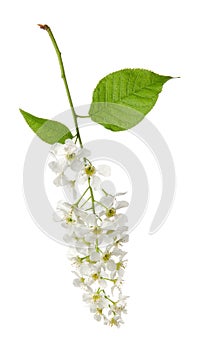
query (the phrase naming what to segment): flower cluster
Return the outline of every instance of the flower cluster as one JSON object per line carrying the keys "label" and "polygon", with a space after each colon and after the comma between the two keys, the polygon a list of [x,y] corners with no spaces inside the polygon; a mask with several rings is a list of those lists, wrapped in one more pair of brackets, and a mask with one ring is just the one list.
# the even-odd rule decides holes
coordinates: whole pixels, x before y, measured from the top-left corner
{"label": "flower cluster", "polygon": [[[54,183],[58,186],[64,186],[73,193],[74,203],[70,203],[63,201],[58,202],[57,209],[53,219],[60,221],[65,230],[64,239],[67,245],[71,247],[71,260],[74,270],[75,278],[73,282],[74,286],[84,289],[83,299],[90,307],[90,311],[94,314],[94,318],[98,321],[103,320],[105,324],[114,325],[118,327],[123,323],[122,315],[126,312],[126,298],[122,293],[123,276],[126,265],[126,252],[121,249],[124,243],[128,242],[128,232],[127,219],[126,215],[120,212],[120,209],[129,206],[127,202],[118,198],[125,193],[108,193],[103,186],[102,176],[108,177],[111,174],[110,167],[106,165],[94,166],[88,158],[90,152],[85,149],[80,149],[70,140],[66,140],[65,144],[55,144],[52,148],[51,152],[55,159],[49,164],[50,168],[57,174]],[[77,186],[85,186],[83,193],[77,200]]]}

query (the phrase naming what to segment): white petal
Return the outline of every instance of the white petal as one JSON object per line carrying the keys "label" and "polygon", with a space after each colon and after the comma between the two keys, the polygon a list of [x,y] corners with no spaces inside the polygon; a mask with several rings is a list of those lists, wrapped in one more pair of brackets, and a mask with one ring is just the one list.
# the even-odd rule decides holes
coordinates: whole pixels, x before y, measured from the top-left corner
{"label": "white petal", "polygon": [[65,169],[65,174],[67,177],[69,181],[76,181],[77,179],[77,173],[75,172],[68,166],[66,170]]}
{"label": "white petal", "polygon": [[63,154],[64,152],[64,145],[59,143],[55,143],[55,144],[51,146],[50,152],[54,154],[56,156],[60,154],[60,153]]}
{"label": "white petal", "polygon": [[83,275],[87,274],[91,271],[90,270],[89,264],[82,264],[79,269],[80,273]]}
{"label": "white petal", "polygon": [[66,169],[67,165],[66,161],[63,159],[58,159],[60,160],[53,161],[49,163],[49,166],[53,172],[57,173],[61,173]]}
{"label": "white petal", "polygon": [[72,140],[68,139],[65,141],[64,150],[65,154],[72,154],[77,152],[77,147]]}
{"label": "white petal", "polygon": [[113,234],[107,234],[109,235],[104,235],[103,238],[104,244],[107,244],[105,245],[112,243],[114,243],[114,238]]}
{"label": "white petal", "polygon": [[93,177],[92,175],[92,186],[94,190],[98,190],[99,189],[101,184],[101,180],[98,176],[94,175]]}
{"label": "white petal", "polygon": [[80,175],[78,178],[78,183],[83,184],[87,181],[88,178],[86,174],[82,174],[84,175]]}
{"label": "white petal", "polygon": [[88,213],[83,210],[82,210],[78,208],[74,208],[74,213],[83,220],[85,221],[88,217]]}
{"label": "white petal", "polygon": [[116,234],[121,236],[122,237],[124,233],[124,232],[128,231],[128,226],[120,226],[118,227],[117,227],[116,231],[115,229]]}
{"label": "white petal", "polygon": [[73,142],[74,141],[70,139],[66,139],[65,141],[65,145],[70,146],[68,145],[72,145],[76,146],[77,145]]}
{"label": "white petal", "polygon": [[90,214],[86,219],[86,223],[90,226],[97,226],[97,219],[95,214]]}
{"label": "white petal", "polygon": [[112,255],[117,256],[122,256],[122,257],[127,254],[127,253],[116,247],[115,247],[112,252]]}
{"label": "white petal", "polygon": [[87,253],[87,249],[85,247],[85,242],[77,241],[79,242],[75,242],[76,248],[76,250],[78,254],[83,254],[81,255],[86,256],[88,255]]}
{"label": "white petal", "polygon": [[66,186],[66,193],[69,192],[70,194],[71,196],[72,194],[72,199],[74,202],[77,198],[76,182],[74,180],[72,181],[68,181],[65,186]]}
{"label": "white petal", "polygon": [[90,297],[91,298],[89,294],[84,293],[82,297],[83,301],[87,303],[91,302],[90,301]]}
{"label": "white petal", "polygon": [[90,311],[91,313],[95,313],[96,311],[96,305],[95,304],[91,304],[90,307]]}
{"label": "white petal", "polygon": [[115,222],[120,226],[125,226],[125,225],[128,221],[128,220],[127,216],[123,214],[118,214],[120,215],[117,215]]}
{"label": "white petal", "polygon": [[118,209],[125,207],[128,207],[129,205],[130,204],[126,201],[118,201],[116,204],[115,208]]}
{"label": "white petal", "polygon": [[102,288],[106,288],[107,284],[106,280],[101,279],[99,280],[99,284]]}
{"label": "white petal", "polygon": [[56,173],[58,172],[56,167],[57,165],[57,161],[53,161],[48,164],[48,165],[50,169]]}
{"label": "white petal", "polygon": [[90,256],[90,260],[92,261],[96,261],[96,262],[100,260],[100,253],[96,252],[92,252]]}
{"label": "white petal", "polygon": [[80,287],[81,285],[81,283],[79,279],[77,278],[73,280],[73,285],[76,287]]}
{"label": "white petal", "polygon": [[107,219],[104,220],[101,225],[102,228],[107,231],[112,230],[116,230],[114,229],[118,226],[117,225],[114,221],[111,221],[111,220],[107,218]]}
{"label": "white petal", "polygon": [[63,220],[65,215],[64,214],[63,212],[57,211],[58,212],[54,212],[53,215],[53,220],[57,222],[62,221]]}
{"label": "white petal", "polygon": [[121,238],[123,239],[121,239],[123,243],[127,243],[129,240],[129,235],[127,234],[123,237]]}
{"label": "white petal", "polygon": [[110,166],[106,165],[99,165],[97,168],[97,170],[99,174],[107,177],[111,175],[111,170]]}
{"label": "white petal", "polygon": [[90,233],[85,236],[85,241],[89,243],[95,243],[96,241],[96,237],[92,234]]}
{"label": "white petal", "polygon": [[114,271],[116,268],[116,264],[113,260],[109,260],[107,263],[107,269],[110,271]]}
{"label": "white petal", "polygon": [[100,321],[101,319],[101,315],[97,314],[95,314],[94,317],[95,320]]}
{"label": "white petal", "polygon": [[59,200],[61,201],[58,201],[57,205],[57,209],[63,210],[67,212],[68,212],[69,209],[71,209],[71,205],[69,203],[62,201],[64,200]]}
{"label": "white petal", "polygon": [[79,238],[83,238],[85,235],[89,233],[89,229],[86,227],[82,225],[78,226],[78,223],[76,226],[75,224],[74,231]]}
{"label": "white petal", "polygon": [[122,278],[124,276],[125,270],[123,269],[119,269],[118,272],[118,276]]}
{"label": "white petal", "polygon": [[114,183],[109,180],[106,180],[102,182],[101,185],[101,191],[103,192],[103,196],[104,194],[103,190],[108,194],[114,196],[116,191],[116,189]]}
{"label": "white petal", "polygon": [[72,160],[71,167],[72,170],[77,172],[81,170],[82,166],[82,162],[79,160],[75,159],[73,162]]}
{"label": "white petal", "polygon": [[72,190],[72,195],[74,200],[78,199],[77,198],[77,191],[75,187],[73,187]]}
{"label": "white petal", "polygon": [[113,205],[113,198],[110,196],[104,196],[98,201],[107,207],[112,207]]}
{"label": "white petal", "polygon": [[68,147],[73,147],[77,148],[76,144],[74,143],[72,139],[66,139],[65,141],[65,145]]}
{"label": "white petal", "polygon": [[63,174],[58,175],[54,180],[53,183],[57,186],[64,186],[68,184],[68,180],[66,176]]}
{"label": "white petal", "polygon": [[116,196],[121,196],[127,194],[127,192],[119,192],[114,195]]}

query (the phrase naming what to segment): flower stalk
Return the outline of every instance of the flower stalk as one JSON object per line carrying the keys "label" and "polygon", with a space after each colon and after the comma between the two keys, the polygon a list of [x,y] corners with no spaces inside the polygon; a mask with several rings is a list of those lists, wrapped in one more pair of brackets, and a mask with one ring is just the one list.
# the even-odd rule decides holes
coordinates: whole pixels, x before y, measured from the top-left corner
{"label": "flower stalk", "polygon": [[41,29],[46,30],[49,35],[50,38],[54,48],[57,55],[58,60],[61,72],[61,76],[63,80],[69,103],[70,105],[73,117],[76,130],[76,135],[79,141],[81,149],[82,147],[83,149],[83,144],[81,138],[78,125],[77,118],[78,117],[75,111],[75,110],[70,92],[68,84],[66,77],[65,70],[61,54],[61,52],[56,41],[51,29],[48,25],[44,25],[38,24],[38,25]]}

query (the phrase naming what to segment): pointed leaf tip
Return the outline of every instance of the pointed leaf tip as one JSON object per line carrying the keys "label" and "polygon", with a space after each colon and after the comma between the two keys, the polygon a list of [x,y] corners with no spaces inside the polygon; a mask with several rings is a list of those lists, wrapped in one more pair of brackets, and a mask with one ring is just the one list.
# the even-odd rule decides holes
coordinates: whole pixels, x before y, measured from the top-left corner
{"label": "pointed leaf tip", "polygon": [[25,111],[21,109],[19,109],[20,112],[29,126],[36,134],[39,137],[45,142],[50,143],[48,144],[53,144],[57,142],[62,143],[64,143],[66,139],[70,138],[71,139],[73,137],[69,129],[63,124],[59,122],[52,120],[45,119],[36,117]]}

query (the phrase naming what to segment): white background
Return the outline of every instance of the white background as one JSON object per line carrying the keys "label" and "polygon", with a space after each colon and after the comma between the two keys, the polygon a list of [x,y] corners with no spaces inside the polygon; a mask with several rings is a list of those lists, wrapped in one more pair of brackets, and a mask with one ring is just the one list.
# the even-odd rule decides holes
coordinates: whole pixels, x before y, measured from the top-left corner
{"label": "white background", "polygon": [[[1,6],[0,22],[1,30],[0,82],[1,86],[1,227],[0,260],[1,272],[0,327],[1,333],[0,344],[2,350],[21,349],[55,349],[78,348],[83,350],[93,348],[97,350],[102,348],[143,350],[186,349],[199,350],[198,330],[199,326],[199,252],[198,211],[199,192],[198,187],[198,148],[199,144],[198,99],[198,27],[197,2],[192,0],[187,2],[178,0],[156,1],[105,0],[97,1],[84,0],[64,1],[18,1],[5,1]],[[165,138],[172,152],[176,168],[177,178],[176,199],[170,216],[159,232],[152,237],[147,234],[155,206],[157,206],[160,189],[155,187],[154,178],[158,173],[149,166],[148,170],[151,195],[147,214],[132,236],[129,245],[129,264],[126,276],[126,290],[130,296],[126,324],[120,329],[108,328],[94,321],[81,299],[81,292],[72,286],[72,276],[64,247],[51,240],[38,230],[29,215],[23,198],[22,181],[23,164],[26,152],[33,136],[18,111],[19,107],[41,117],[51,118],[68,108],[56,58],[46,33],[37,27],[36,23],[46,23],[51,26],[59,43],[67,69],[67,75],[75,105],[90,103],[92,91],[99,79],[112,71],[128,67],[148,68],[160,74],[182,77],[166,84],[156,106],[148,116]],[[36,169],[32,169],[33,186]]]}

